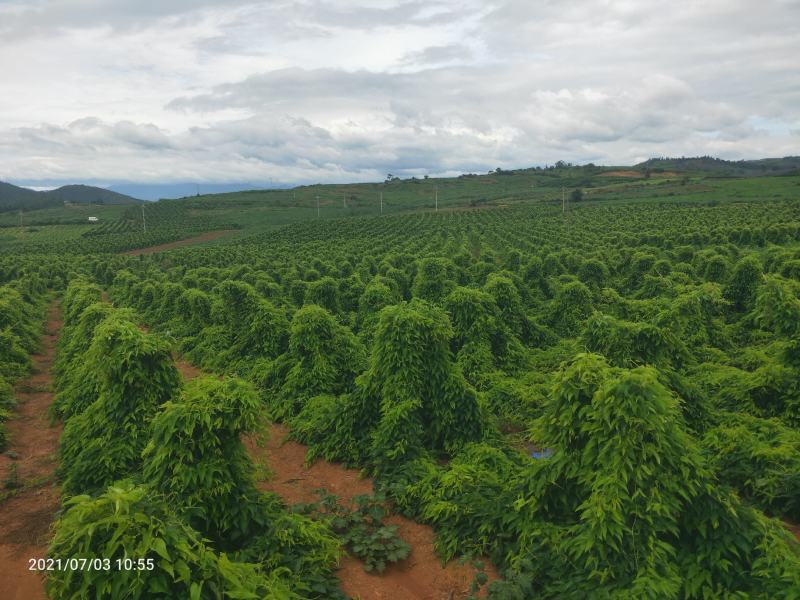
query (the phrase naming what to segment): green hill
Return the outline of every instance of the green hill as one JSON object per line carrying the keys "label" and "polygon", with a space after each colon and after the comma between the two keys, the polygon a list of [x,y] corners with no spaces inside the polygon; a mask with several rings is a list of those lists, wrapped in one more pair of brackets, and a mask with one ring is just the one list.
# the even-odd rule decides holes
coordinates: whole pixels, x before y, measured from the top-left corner
{"label": "green hill", "polygon": [[0,182],[0,211],[23,207],[30,210],[52,206],[52,199],[33,190],[12,185],[4,182]]}
{"label": "green hill", "polygon": [[106,189],[97,187],[82,185],[68,185],[43,193],[62,202],[69,202],[75,204],[137,204],[142,201],[126,195]]}
{"label": "green hill", "polygon": [[27,211],[64,206],[65,202],[73,204],[87,204],[116,205],[135,204],[142,201],[125,195],[102,188],[83,185],[67,185],[50,191],[36,191],[6,183],[0,181],[0,212],[23,209]]}
{"label": "green hill", "polygon": [[656,171],[662,170],[703,172],[710,174],[726,176],[754,176],[800,174],[800,156],[792,156],[780,158],[770,158],[751,160],[730,161],[708,156],[701,157],[659,158],[653,158],[638,164],[634,168]]}

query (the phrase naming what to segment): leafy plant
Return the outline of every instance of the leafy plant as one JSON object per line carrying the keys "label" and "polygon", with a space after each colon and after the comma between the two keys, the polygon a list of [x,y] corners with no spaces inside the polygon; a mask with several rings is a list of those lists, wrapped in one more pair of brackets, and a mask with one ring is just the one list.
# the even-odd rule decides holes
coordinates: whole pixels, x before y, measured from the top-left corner
{"label": "leafy plant", "polygon": [[321,499],[318,503],[294,505],[294,510],[325,522],[339,537],[347,550],[364,563],[364,569],[369,572],[374,571],[382,573],[388,564],[395,563],[408,557],[411,547],[396,534],[397,527],[393,525],[385,525],[384,520],[387,515],[387,502],[383,496],[356,495],[352,498],[353,510],[340,504],[337,497],[323,490],[318,490]]}
{"label": "leafy plant", "polygon": [[[371,463],[378,470],[389,468],[429,452],[452,452],[467,442],[480,439],[487,433],[483,409],[473,388],[468,385],[451,361],[449,345],[452,332],[446,313],[425,302],[415,300],[382,309],[368,370],[356,380],[356,389],[333,406],[327,401],[323,404],[312,402],[293,422],[302,433],[298,438],[309,442],[326,437],[327,458],[335,455],[342,460]],[[324,433],[307,426],[311,423],[324,424],[316,415],[317,410],[331,410],[334,426],[331,432],[329,422]]]}
{"label": "leafy plant", "polygon": [[724,414],[720,425],[708,431],[702,439],[702,446],[709,456],[711,465],[719,475],[721,480],[737,489],[742,496],[763,509],[796,520],[800,520],[800,432],[784,425],[776,419],[765,419],[738,413]]}
{"label": "leafy plant", "polygon": [[164,496],[192,527],[211,539],[219,548],[232,549],[239,548],[245,539],[267,523],[268,517],[259,501],[253,478],[253,469],[240,439],[241,435],[255,430],[258,424],[260,403],[252,386],[232,377],[222,381],[211,377],[201,377],[188,381],[175,400],[166,402],[152,420],[149,440],[142,453],[144,461],[142,468],[143,479]]}
{"label": "leafy plant", "polygon": [[[171,599],[176,598],[206,599],[239,598],[300,599],[279,579],[280,571],[265,576],[254,564],[234,562],[225,555],[214,552],[196,531],[179,519],[164,500],[144,487],[121,481],[96,498],[85,495],[74,496],[65,503],[66,509],[55,525],[55,534],[47,554],[54,559],[99,559],[108,561],[109,569],[53,570],[47,580],[47,593],[56,600],[70,598],[86,599],[99,598]],[[129,569],[120,567],[116,560],[131,559],[138,567],[139,559],[143,559],[143,568]],[[147,566],[147,560],[152,560],[152,569]]]}
{"label": "leafy plant", "polygon": [[328,311],[316,305],[306,305],[295,313],[291,324],[288,351],[254,374],[264,391],[271,414],[274,418],[282,419],[295,416],[310,397],[322,394],[340,394],[352,391],[356,375],[363,369],[366,362],[365,351],[356,337],[344,326],[338,323]]}
{"label": "leafy plant", "polygon": [[741,311],[750,310],[754,305],[758,290],[763,283],[762,265],[755,256],[746,256],[736,263],[731,277],[728,281],[724,293],[726,299],[730,301],[735,309]]}
{"label": "leafy plant", "polygon": [[147,442],[148,424],[160,405],[173,396],[179,387],[180,377],[172,362],[169,348],[163,340],[140,331],[137,326],[118,314],[111,314],[96,327],[88,357],[99,382],[97,398],[82,411],[67,420],[61,440],[61,473],[63,478],[62,491],[69,495],[102,489],[114,481],[130,475],[140,467],[142,450]]}

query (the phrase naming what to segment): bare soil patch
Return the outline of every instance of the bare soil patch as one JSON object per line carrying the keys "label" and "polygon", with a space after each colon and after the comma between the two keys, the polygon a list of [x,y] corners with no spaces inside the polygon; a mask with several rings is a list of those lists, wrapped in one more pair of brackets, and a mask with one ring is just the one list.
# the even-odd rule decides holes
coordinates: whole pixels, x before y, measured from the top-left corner
{"label": "bare soil patch", "polygon": [[796,537],[799,542],[800,540],[800,524],[788,520],[784,520],[784,524],[789,531]]}
{"label": "bare soil patch", "polygon": [[[47,411],[53,399],[51,371],[55,357],[57,337],[62,325],[58,302],[50,304],[41,353],[33,356],[34,369],[31,376],[17,383],[15,390],[18,402],[14,417],[7,424],[10,442],[7,452],[0,457],[0,471],[3,482],[8,478],[15,464],[20,487],[15,494],[0,503],[0,597],[4,600],[33,600],[46,599],[42,575],[28,570],[28,559],[46,557],[51,523],[59,508],[59,489],[55,482],[59,438],[63,427],[59,424],[51,425]],[[9,453],[16,455],[15,459],[10,458]]]}
{"label": "bare soil patch", "polygon": [[[360,600],[455,600],[467,598],[476,571],[469,565],[451,561],[443,566],[434,551],[434,533],[431,527],[394,514],[385,521],[397,527],[399,536],[410,544],[412,549],[408,558],[387,568],[382,574],[367,573],[359,560],[349,556],[343,558],[338,574],[342,589],[349,595]],[[315,490],[323,488],[349,502],[356,495],[373,493],[372,480],[361,476],[358,471],[319,459],[310,465],[304,465],[307,447],[287,439],[290,430],[282,424],[271,424],[269,438],[261,448],[251,438],[245,442],[251,456],[257,461],[266,462],[273,476],[259,485],[260,489],[277,493],[288,504],[313,502],[320,499]],[[485,561],[490,581],[497,579],[497,572]]]}
{"label": "bare soil patch", "polygon": [[[431,527],[395,514],[386,521],[398,527],[398,534],[413,548],[408,558],[387,568],[382,574],[367,573],[359,559],[344,555],[338,574],[344,592],[357,600],[464,600],[467,596],[476,571],[471,565],[452,561],[443,566],[434,551],[434,533]],[[269,480],[259,482],[259,489],[277,493],[287,505],[319,501],[316,490],[324,488],[348,503],[354,495],[373,494],[372,479],[361,476],[361,472],[319,459],[309,466],[304,463],[308,447],[288,439],[289,428],[280,424],[270,424],[268,439],[260,445],[255,438],[249,437],[243,440],[253,461],[266,466],[271,474]],[[176,366],[186,379],[198,376],[202,372],[184,361],[177,361]],[[490,582],[498,578],[497,572],[488,561],[484,562]]]}
{"label": "bare soil patch", "polygon": [[645,176],[642,172],[630,170],[619,170],[617,171],[613,171],[601,173],[599,176],[604,177],[614,177],[637,178],[642,178]]}
{"label": "bare soil patch", "polygon": [[238,230],[227,229],[225,230],[219,230],[209,231],[199,235],[172,242],[144,248],[140,248],[128,251],[122,253],[123,255],[134,256],[151,254],[177,248],[201,243],[217,239],[224,236],[231,235]]}

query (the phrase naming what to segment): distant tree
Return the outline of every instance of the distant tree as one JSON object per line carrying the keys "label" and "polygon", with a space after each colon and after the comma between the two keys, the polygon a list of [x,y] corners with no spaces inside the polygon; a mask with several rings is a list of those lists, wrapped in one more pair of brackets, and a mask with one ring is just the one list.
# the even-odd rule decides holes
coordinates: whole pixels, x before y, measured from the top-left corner
{"label": "distant tree", "polygon": [[575,188],[570,195],[570,201],[573,202],[579,202],[583,200],[583,194],[582,189],[578,188]]}

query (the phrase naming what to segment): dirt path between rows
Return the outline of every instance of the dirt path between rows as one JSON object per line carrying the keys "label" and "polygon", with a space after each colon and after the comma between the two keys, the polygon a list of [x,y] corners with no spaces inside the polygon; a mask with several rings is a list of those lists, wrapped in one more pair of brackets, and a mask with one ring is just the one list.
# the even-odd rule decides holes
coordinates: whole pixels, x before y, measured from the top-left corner
{"label": "dirt path between rows", "polygon": [[229,235],[235,234],[238,230],[232,229],[220,230],[209,231],[199,235],[176,241],[148,247],[135,249],[121,253],[121,254],[131,256],[146,255],[164,251],[214,240]]}
{"label": "dirt path between rows", "polygon": [[[367,573],[360,561],[348,555],[344,555],[338,574],[342,590],[356,600],[461,600],[466,599],[476,571],[469,565],[451,561],[443,567],[434,550],[434,533],[431,527],[394,514],[385,521],[398,527],[398,535],[411,545],[411,555],[405,560],[390,566],[380,575]],[[307,447],[287,439],[289,430],[285,425],[273,424],[269,428],[269,439],[260,447],[251,437],[244,440],[253,462],[265,464],[271,474],[269,480],[258,483],[260,490],[277,493],[288,504],[314,502],[320,499],[315,490],[323,488],[348,502],[354,495],[374,493],[371,479],[361,477],[358,471],[319,459],[309,466],[304,465]],[[175,364],[186,379],[202,375],[201,370],[179,359]],[[489,581],[497,579],[497,573],[488,562],[484,560]]]}
{"label": "dirt path between rows", "polygon": [[20,485],[16,494],[0,503],[0,599],[5,600],[46,600],[42,575],[28,570],[28,559],[46,557],[49,538],[50,526],[59,507],[59,489],[55,481],[59,439],[62,428],[60,424],[51,426],[48,411],[54,396],[52,389],[52,369],[55,357],[57,340],[62,324],[59,303],[55,300],[49,307],[41,353],[33,356],[33,370],[31,375],[17,383],[14,393],[18,401],[14,416],[7,424],[9,442],[7,450],[0,458],[1,480],[6,482],[15,464]]}

